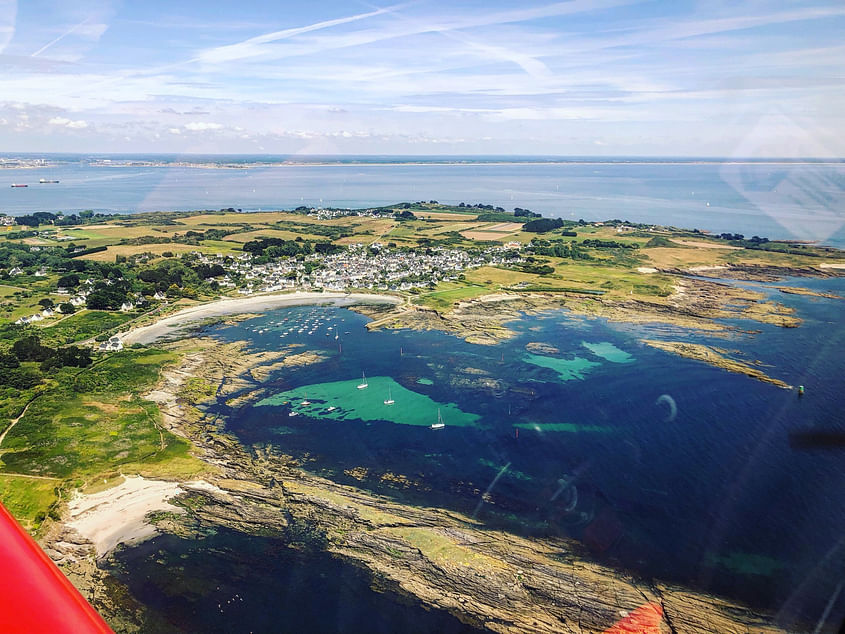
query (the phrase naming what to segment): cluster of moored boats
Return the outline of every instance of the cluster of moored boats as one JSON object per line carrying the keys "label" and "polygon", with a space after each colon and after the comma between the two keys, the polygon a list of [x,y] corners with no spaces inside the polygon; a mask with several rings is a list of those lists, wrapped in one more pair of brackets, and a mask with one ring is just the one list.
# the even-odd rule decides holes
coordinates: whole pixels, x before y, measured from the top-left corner
{"label": "cluster of moored boats", "polygon": [[[325,330],[325,336],[332,338],[336,341],[340,340],[342,318],[335,320],[329,319],[323,311],[316,308],[304,313],[288,314],[278,319],[269,321],[264,325],[250,329],[259,335],[278,330],[280,337],[285,337],[297,335],[316,335]],[[442,429],[446,426],[438,409],[436,422],[430,425],[430,429]],[[355,389],[362,390],[367,389],[369,385],[366,375],[362,371],[362,379]],[[389,386],[387,396],[383,402],[386,407],[396,404]],[[304,399],[297,404],[302,407],[307,407],[313,404],[304,393]],[[323,410],[325,414],[333,412],[339,408],[332,405]],[[299,411],[292,409],[288,413],[289,418],[301,415]],[[345,330],[343,334],[351,333]]]}
{"label": "cluster of moored boats", "polygon": [[[312,310],[302,316],[289,315],[277,320],[268,321],[265,326],[252,328],[252,331],[258,334],[262,334],[273,331],[279,331],[281,337],[299,334],[316,335],[325,327],[325,336],[339,341],[341,332],[338,323],[333,323],[318,311]],[[343,317],[338,321],[343,322]],[[349,330],[344,332],[349,335]]]}
{"label": "cluster of moored boats", "polygon": [[[446,426],[444,422],[439,407],[437,413],[437,422],[429,426],[432,430],[442,429]],[[392,396],[392,390],[388,386],[388,396],[383,402],[385,406],[391,406],[396,403]],[[359,390],[367,389],[369,385],[366,378],[365,373],[362,372],[362,381],[355,388]],[[303,400],[298,404],[304,408],[313,404],[308,400],[307,393],[305,391]],[[299,415],[298,411],[291,409],[288,413],[288,417],[295,417]],[[337,407],[332,405],[325,409],[325,413],[330,413],[338,409]]]}

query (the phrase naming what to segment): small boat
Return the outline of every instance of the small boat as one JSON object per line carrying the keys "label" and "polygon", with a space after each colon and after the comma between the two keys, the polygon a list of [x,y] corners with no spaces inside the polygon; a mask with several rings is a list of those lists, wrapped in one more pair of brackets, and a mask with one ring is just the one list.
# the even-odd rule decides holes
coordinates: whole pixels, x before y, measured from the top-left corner
{"label": "small boat", "polygon": [[368,387],[368,384],[364,373],[362,371],[362,383],[357,386],[357,389],[364,389]]}
{"label": "small boat", "polygon": [[441,429],[445,428],[445,424],[442,419],[441,412],[440,414],[440,410],[438,407],[438,422],[430,426],[430,429],[435,430]]}
{"label": "small boat", "polygon": [[311,404],[311,402],[307,400],[307,393],[305,393],[303,402],[302,400],[300,404],[300,405],[305,406],[307,406]]}
{"label": "small boat", "polygon": [[44,184],[56,184],[60,182],[59,180],[54,180],[41,178],[40,180],[39,178],[39,183]]}
{"label": "small boat", "polygon": [[337,409],[335,406],[329,406],[326,411],[329,412],[331,412]]}
{"label": "small boat", "polygon": [[28,184],[11,184],[11,187],[14,188],[24,188],[28,187]]}
{"label": "small boat", "polygon": [[389,387],[388,392],[388,399],[383,401],[385,405],[392,405],[396,402],[392,398],[391,392]]}
{"label": "small boat", "polygon": [[337,334],[336,333],[334,339],[337,340],[339,339],[339,335]]}
{"label": "small boat", "polygon": [[293,417],[298,416],[298,412],[292,411],[288,413],[289,418],[290,417]]}

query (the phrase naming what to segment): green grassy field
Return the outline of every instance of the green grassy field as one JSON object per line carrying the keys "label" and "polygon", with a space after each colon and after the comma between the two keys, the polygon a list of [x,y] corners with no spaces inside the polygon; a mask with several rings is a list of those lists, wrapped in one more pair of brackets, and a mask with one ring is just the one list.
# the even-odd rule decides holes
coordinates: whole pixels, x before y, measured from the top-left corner
{"label": "green grassy field", "polygon": [[[0,499],[17,507],[16,517],[37,527],[39,523],[36,514],[57,499],[51,492],[58,482],[74,486],[83,486],[94,478],[102,479],[118,472],[137,473],[152,477],[190,477],[207,469],[203,463],[190,455],[188,443],[161,428],[158,423],[160,415],[157,405],[139,397],[157,382],[162,366],[177,358],[173,353],[152,349],[126,350],[107,357],[86,369],[64,368],[30,405],[21,419],[9,432],[0,448],[0,476],[3,487]],[[43,482],[24,478],[11,478],[10,473],[56,478],[51,488],[33,486],[32,482]]]}
{"label": "green grassy field", "polygon": [[87,339],[109,331],[131,319],[136,315],[124,313],[88,310],[83,310],[68,317],[57,323],[41,322],[44,326],[39,329],[38,333],[43,342],[55,345],[61,345]]}
{"label": "green grassy field", "polygon": [[31,531],[38,528],[57,498],[57,489],[61,484],[60,480],[27,478],[0,474],[0,500],[7,509],[26,529]]}
{"label": "green grassy field", "polygon": [[445,310],[451,308],[455,303],[490,293],[491,289],[486,286],[469,284],[462,282],[445,282],[437,285],[436,289],[430,292],[420,294],[413,302],[425,305],[440,310]]}

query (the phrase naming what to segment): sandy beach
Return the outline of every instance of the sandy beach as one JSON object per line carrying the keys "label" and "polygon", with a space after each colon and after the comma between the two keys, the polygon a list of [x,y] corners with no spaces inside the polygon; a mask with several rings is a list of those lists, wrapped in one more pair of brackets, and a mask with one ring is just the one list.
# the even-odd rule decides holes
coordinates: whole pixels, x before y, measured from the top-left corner
{"label": "sandy beach", "polygon": [[185,327],[208,318],[252,312],[259,312],[287,306],[328,303],[338,306],[346,306],[358,303],[402,303],[399,298],[385,295],[334,293],[298,292],[284,294],[251,296],[242,298],[225,299],[187,308],[164,318],[151,325],[140,327],[119,335],[125,346],[137,343],[148,344],[162,338],[175,336]]}
{"label": "sandy beach", "polygon": [[147,479],[140,476],[126,476],[121,484],[93,494],[78,493],[68,504],[69,521],[65,524],[94,544],[98,558],[105,555],[119,544],[139,542],[157,535],[156,528],[146,521],[146,516],[154,511],[184,512],[181,508],[169,503],[170,499],[189,489],[217,488],[203,481],[180,483]]}

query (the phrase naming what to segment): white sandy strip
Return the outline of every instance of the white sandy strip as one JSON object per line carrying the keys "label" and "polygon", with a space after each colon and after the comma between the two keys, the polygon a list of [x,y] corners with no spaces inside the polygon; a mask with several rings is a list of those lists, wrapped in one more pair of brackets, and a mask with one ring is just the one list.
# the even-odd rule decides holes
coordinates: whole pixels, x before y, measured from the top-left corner
{"label": "white sandy strip", "polygon": [[363,302],[376,303],[402,303],[399,298],[383,295],[369,294],[317,293],[298,292],[284,294],[251,296],[242,298],[226,299],[187,308],[164,318],[151,325],[138,328],[119,336],[125,345],[136,343],[149,344],[160,338],[174,335],[188,324],[212,317],[251,312],[258,312],[288,306],[321,303],[325,302],[337,305],[350,305]]}
{"label": "white sandy strip", "polygon": [[97,556],[101,557],[119,544],[137,542],[155,536],[158,531],[146,521],[146,516],[154,511],[184,512],[181,508],[169,503],[170,499],[181,493],[187,488],[217,488],[204,482],[189,483],[181,485],[177,483],[146,479],[140,476],[127,476],[121,484],[100,492],[86,495],[78,493],[68,504],[71,520],[66,523],[95,545]]}
{"label": "white sandy strip", "polygon": [[845,269],[845,264],[841,263],[823,263],[819,264],[820,269],[821,268],[844,269]]}
{"label": "white sandy strip", "polygon": [[638,267],[637,270],[639,272],[648,274],[657,272],[657,268],[647,267]]}
{"label": "white sandy strip", "polygon": [[729,267],[722,265],[715,265],[713,266],[699,266],[691,267],[687,270],[690,272],[698,272],[719,270],[723,270]]}

